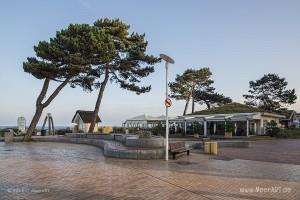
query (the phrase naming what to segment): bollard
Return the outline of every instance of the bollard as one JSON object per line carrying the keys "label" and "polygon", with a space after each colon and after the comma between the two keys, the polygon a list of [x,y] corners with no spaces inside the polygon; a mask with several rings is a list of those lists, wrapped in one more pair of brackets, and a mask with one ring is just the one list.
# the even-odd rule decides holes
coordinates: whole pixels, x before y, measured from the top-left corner
{"label": "bollard", "polygon": [[216,142],[210,142],[210,153],[216,155],[218,154],[218,143]]}
{"label": "bollard", "polygon": [[210,145],[211,147],[211,142],[204,142],[204,153],[209,154],[211,153],[211,148]]}

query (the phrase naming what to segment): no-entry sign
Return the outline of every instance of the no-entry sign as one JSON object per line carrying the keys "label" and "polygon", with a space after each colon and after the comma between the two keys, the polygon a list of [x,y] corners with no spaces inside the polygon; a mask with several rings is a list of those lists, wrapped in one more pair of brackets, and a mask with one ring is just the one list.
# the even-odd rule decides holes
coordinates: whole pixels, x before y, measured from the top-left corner
{"label": "no-entry sign", "polygon": [[166,98],[165,101],[165,105],[166,107],[170,107],[172,104],[172,102],[170,98]]}

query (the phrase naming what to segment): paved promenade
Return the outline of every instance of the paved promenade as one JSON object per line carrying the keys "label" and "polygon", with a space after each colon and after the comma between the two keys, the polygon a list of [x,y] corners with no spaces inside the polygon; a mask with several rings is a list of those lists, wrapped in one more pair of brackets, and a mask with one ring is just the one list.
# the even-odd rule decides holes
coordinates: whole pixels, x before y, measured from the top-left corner
{"label": "paved promenade", "polygon": [[300,199],[300,165],[255,161],[236,159],[228,161],[215,159],[215,157],[204,155],[196,151],[189,156],[183,156],[178,159],[167,162],[160,160],[139,161],[135,160],[123,160],[103,157],[101,149],[85,145],[58,143],[21,143],[5,144],[0,142],[0,199],[98,199],[126,199],[130,200],[151,199],[225,199],[246,199],[251,200],[264,199],[268,200],[287,199]]}
{"label": "paved promenade", "polygon": [[251,148],[242,148],[237,151],[236,148],[222,148],[218,157],[221,159],[237,159],[235,158],[250,160],[270,162],[283,163],[300,165],[300,139],[272,139],[270,140],[264,140],[252,142]]}

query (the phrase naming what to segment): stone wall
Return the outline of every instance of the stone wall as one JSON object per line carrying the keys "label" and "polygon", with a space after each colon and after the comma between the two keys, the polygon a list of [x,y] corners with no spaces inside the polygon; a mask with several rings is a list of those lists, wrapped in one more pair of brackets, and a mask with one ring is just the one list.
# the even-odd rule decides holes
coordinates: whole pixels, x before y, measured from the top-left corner
{"label": "stone wall", "polygon": [[69,138],[87,138],[96,139],[111,140],[120,142],[126,146],[129,147],[151,148],[163,148],[165,143],[164,138],[160,137],[144,138],[140,138],[136,135],[120,134],[96,134],[90,133],[86,134],[78,133],[67,133],[65,136]]}
{"label": "stone wall", "polygon": [[[103,151],[104,156],[116,158],[127,159],[143,160],[158,159],[163,159],[164,157],[165,152],[163,148],[155,149],[137,149],[139,148],[133,149],[131,148],[129,149],[121,143],[117,141],[109,140],[94,138],[87,138],[90,137],[97,137],[95,136],[85,136],[81,134],[82,135],[75,135],[72,134],[67,136],[69,137],[46,136],[40,137],[33,137],[34,142],[35,141],[44,142],[58,142],[71,143],[91,145],[96,146],[104,150]],[[106,137],[110,136],[106,134],[108,136],[104,136]],[[99,137],[103,137],[101,136],[96,136]]]}
{"label": "stone wall", "polygon": [[163,148],[165,144],[164,139],[162,138],[146,138],[148,139],[140,138],[126,138],[125,145],[129,147],[136,147],[153,148]]}

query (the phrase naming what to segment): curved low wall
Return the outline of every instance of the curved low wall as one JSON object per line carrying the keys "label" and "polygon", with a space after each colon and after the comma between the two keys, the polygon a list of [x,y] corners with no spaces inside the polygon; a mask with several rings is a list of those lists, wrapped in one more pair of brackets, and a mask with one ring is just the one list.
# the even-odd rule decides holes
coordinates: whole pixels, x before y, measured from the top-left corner
{"label": "curved low wall", "polygon": [[130,159],[141,160],[160,159],[164,158],[164,149],[146,149],[148,150],[140,149],[121,149],[115,148],[111,145],[113,144],[108,144],[104,146],[104,155],[106,156],[118,158]]}
{"label": "curved low wall", "polygon": [[108,134],[90,133],[86,133],[88,134],[82,133],[67,133],[65,136],[69,138],[85,138],[96,139],[111,140],[120,142],[123,144],[128,147],[153,148],[164,148],[164,138],[160,137],[143,138],[139,138],[137,135],[119,134]]}
{"label": "curved low wall", "polygon": [[66,135],[65,136],[69,138],[83,138],[98,139],[109,140],[113,140],[117,141],[122,142],[124,143],[126,140],[126,138],[137,138],[139,137],[135,135],[117,134],[111,134],[93,133],[66,133]]}
{"label": "curved low wall", "polygon": [[153,148],[163,148],[165,143],[163,138],[149,138],[145,139],[141,138],[126,138],[125,145],[129,147],[136,147]]}
{"label": "curved low wall", "polygon": [[[34,136],[33,139],[34,141],[45,142],[58,142],[71,143],[91,145],[99,147],[104,150],[103,151],[104,156],[116,158],[129,159],[141,160],[158,159],[163,159],[165,155],[164,144],[164,138],[138,138],[134,135],[114,134],[85,134],[71,133],[64,136]],[[217,141],[220,148],[225,147],[248,148],[250,147],[251,143],[250,141],[240,141],[232,140],[230,141]],[[202,142],[197,142],[197,141],[190,144],[188,143],[187,145],[193,148],[202,148],[203,146]],[[22,137],[15,137],[13,141],[22,141]]]}
{"label": "curved low wall", "polygon": [[49,136],[51,137],[33,137],[34,142],[35,141],[44,142],[57,142],[70,143],[83,144],[96,146],[101,148],[103,151],[104,156],[112,157],[114,158],[129,159],[142,160],[159,159],[163,159],[164,157],[165,152],[163,148],[159,149],[128,149],[125,147],[120,143],[101,139],[93,139],[85,137],[57,137],[53,136],[53,137]]}

